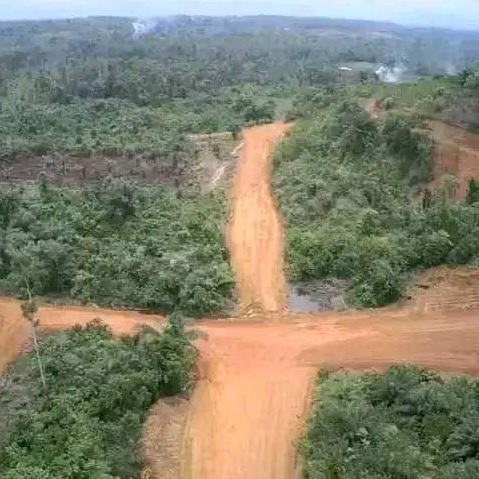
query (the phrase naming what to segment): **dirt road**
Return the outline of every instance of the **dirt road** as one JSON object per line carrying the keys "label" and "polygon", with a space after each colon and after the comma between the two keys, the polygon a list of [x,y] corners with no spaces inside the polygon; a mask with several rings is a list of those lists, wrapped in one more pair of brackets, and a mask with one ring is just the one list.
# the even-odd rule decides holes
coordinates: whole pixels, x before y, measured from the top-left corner
{"label": "dirt road", "polygon": [[[399,362],[411,362],[440,371],[479,374],[479,274],[477,269],[459,269],[455,272],[443,268],[425,278],[416,299],[404,305],[373,312],[335,314],[297,315],[285,313],[285,281],[282,269],[282,232],[269,187],[270,152],[274,144],[287,130],[286,124],[276,124],[245,131],[245,145],[239,161],[232,197],[232,217],[228,234],[228,242],[238,283],[238,293],[245,313],[251,310],[260,315],[254,320],[211,322],[201,322],[196,326],[204,338],[197,342],[201,355],[198,366],[200,377],[193,395],[186,425],[180,479],[295,479],[299,474],[294,451],[294,442],[300,434],[311,386],[318,367],[359,369],[380,368]],[[158,328],[160,318],[97,309],[45,307],[41,309],[40,317],[43,327],[65,328],[100,316],[118,332],[130,332],[146,322]],[[7,361],[13,358],[28,335],[27,325],[21,318],[19,306],[15,301],[0,299],[0,371]]]}
{"label": "dirt road", "polygon": [[[80,307],[42,306],[39,311],[40,326],[42,330],[65,330],[78,324],[83,325],[97,318],[101,318],[116,334],[125,334],[133,332],[143,325],[147,325],[156,329],[162,328],[162,318],[157,316],[147,316],[134,312],[122,312],[103,309]],[[0,375],[8,364],[16,357],[23,346],[29,342],[30,334],[29,324],[22,316],[19,302],[8,298],[0,298]]]}
{"label": "dirt road", "polygon": [[283,272],[283,239],[281,226],[272,196],[270,184],[271,152],[273,145],[289,128],[288,124],[278,123],[244,130],[244,145],[240,155],[231,196],[231,220],[228,228],[227,239],[232,264],[236,278],[237,290],[241,312],[281,312],[286,306],[286,284]]}
{"label": "dirt road", "polygon": [[[265,321],[249,322],[200,323],[198,328],[208,340],[199,341],[201,374],[192,401],[186,432],[181,479],[291,479],[299,477],[294,450],[294,442],[299,436],[313,379],[319,366],[335,369],[346,367],[354,369],[380,368],[395,362],[412,362],[443,371],[456,371],[479,374],[479,313],[462,311],[461,295],[467,291],[466,304],[474,309],[478,307],[479,289],[476,269],[455,274],[443,271],[443,276],[432,275],[428,280],[433,287],[408,305],[375,312],[307,315],[275,315],[284,321],[271,321],[271,314],[262,314]],[[233,197],[232,220],[228,238],[232,261],[238,279],[238,291],[244,310],[252,309],[256,312],[281,312],[284,308],[284,277],[282,269],[282,233],[269,188],[269,153],[274,143],[285,131],[285,125],[272,125],[249,130],[245,134],[245,145],[238,167]],[[448,282],[462,285],[459,289],[447,286]],[[448,292],[447,298],[440,295],[444,287]]]}
{"label": "dirt road", "polygon": [[209,337],[198,344],[202,353],[202,378],[199,382],[192,401],[184,459],[182,479],[293,479],[299,476],[294,453],[294,441],[299,436],[311,385],[319,366],[334,370],[345,368],[355,369],[382,368],[392,363],[411,362],[440,371],[479,374],[479,315],[477,311],[457,314],[436,313],[427,315],[402,311],[391,311],[375,315],[359,314],[287,317],[288,322],[226,323],[219,324],[203,323],[198,328]]}

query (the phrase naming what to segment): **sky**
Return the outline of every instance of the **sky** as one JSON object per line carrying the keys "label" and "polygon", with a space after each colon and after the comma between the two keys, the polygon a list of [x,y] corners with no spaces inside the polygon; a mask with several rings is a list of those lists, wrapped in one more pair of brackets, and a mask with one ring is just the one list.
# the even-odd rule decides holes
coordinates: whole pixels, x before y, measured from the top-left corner
{"label": "sky", "polygon": [[479,29],[479,0],[239,0],[85,0],[0,0],[0,20],[78,17],[93,15],[106,15],[144,17],[183,14],[192,15],[242,15],[269,14],[303,16],[321,16],[341,18],[358,18],[376,20],[384,20],[407,24],[475,28]]}

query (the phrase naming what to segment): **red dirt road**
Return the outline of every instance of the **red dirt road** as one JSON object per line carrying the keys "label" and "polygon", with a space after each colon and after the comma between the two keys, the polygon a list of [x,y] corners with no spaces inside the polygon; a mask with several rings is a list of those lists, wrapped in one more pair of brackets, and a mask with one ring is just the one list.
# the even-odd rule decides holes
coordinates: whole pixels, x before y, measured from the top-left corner
{"label": "red dirt road", "polygon": [[203,323],[197,328],[209,338],[198,343],[202,354],[201,367],[202,375],[192,400],[181,479],[291,479],[299,477],[294,450],[294,442],[299,436],[310,391],[318,366],[333,370],[344,368],[359,370],[385,367],[393,363],[411,362],[439,371],[479,374],[479,312],[424,314],[412,311],[392,310],[374,314],[358,314],[305,316],[287,317],[285,322]]}
{"label": "red dirt road", "polygon": [[[199,368],[201,373],[193,398],[186,430],[181,479],[294,479],[300,475],[294,452],[294,442],[299,436],[309,395],[318,366],[334,369],[345,367],[354,369],[381,368],[396,362],[414,362],[433,369],[464,372],[479,374],[479,314],[475,312],[462,313],[461,293],[468,290],[463,304],[476,308],[479,289],[477,269],[450,275],[456,279],[460,278],[461,290],[450,289],[443,306],[450,312],[442,312],[440,289],[447,285],[448,273],[444,271],[443,278],[430,278],[433,288],[407,307],[360,313],[304,315],[276,314],[272,321],[271,312],[280,313],[284,307],[284,277],[282,269],[282,234],[269,187],[270,152],[274,143],[285,131],[285,125],[271,125],[245,131],[245,144],[236,175],[233,198],[233,215],[228,237],[232,260],[238,282],[238,295],[244,311],[262,312],[263,321],[247,322],[200,323],[197,328],[209,339],[198,341],[201,357]],[[426,314],[431,302],[435,312]]]}
{"label": "red dirt road", "polygon": [[[299,476],[293,444],[299,435],[317,367],[363,369],[382,368],[392,363],[410,362],[443,372],[461,372],[479,375],[479,269],[438,270],[438,274],[430,273],[421,283],[420,294],[409,304],[379,311],[341,314],[294,315],[285,313],[285,281],[282,269],[282,233],[269,186],[270,160],[269,155],[274,144],[287,130],[287,125],[280,124],[259,127],[245,131],[245,145],[239,162],[232,198],[232,219],[227,238],[238,285],[237,289],[243,311],[259,314],[256,321],[200,322],[197,327],[205,339],[196,341],[202,356],[198,364],[200,375],[192,400],[185,431],[180,479],[293,479]],[[117,333],[127,333],[146,323],[161,328],[160,318],[96,309],[45,307],[39,312],[43,327],[61,329],[99,317],[105,319]],[[15,356],[28,335],[27,324],[22,320],[18,303],[11,300],[0,300],[0,370]]]}
{"label": "red dirt road", "polygon": [[237,168],[231,199],[231,218],[227,235],[227,240],[232,264],[236,278],[237,292],[240,303],[240,309],[243,313],[260,311],[275,312],[284,310],[286,303],[286,283],[283,271],[283,242],[282,229],[272,196],[270,184],[271,152],[274,143],[289,129],[289,125],[281,123],[246,129],[243,135],[244,144]]}

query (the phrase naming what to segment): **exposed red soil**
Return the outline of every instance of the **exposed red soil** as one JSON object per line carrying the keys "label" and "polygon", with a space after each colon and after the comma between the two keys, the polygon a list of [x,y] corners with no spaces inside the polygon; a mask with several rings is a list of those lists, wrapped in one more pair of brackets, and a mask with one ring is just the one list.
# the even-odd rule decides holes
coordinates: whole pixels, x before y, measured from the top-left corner
{"label": "exposed red soil", "polygon": [[[129,334],[136,331],[144,325],[157,329],[161,329],[163,320],[160,316],[146,316],[136,312],[124,312],[93,308],[66,306],[42,306],[39,311],[40,328],[44,331],[55,330],[64,330],[77,325],[84,325],[93,320],[99,318],[105,323],[117,334]],[[22,316],[19,302],[8,298],[0,298],[0,375],[18,354],[24,345],[29,342],[30,334],[30,328],[28,323]]]}
{"label": "exposed red soil", "polygon": [[[336,314],[295,315],[284,313],[284,276],[282,270],[282,234],[269,189],[270,151],[274,143],[284,132],[284,125],[262,127],[247,131],[234,186],[232,223],[229,236],[229,244],[238,281],[238,293],[243,309],[251,308],[260,315],[255,322],[199,323],[198,328],[208,340],[197,341],[202,356],[199,363],[201,374],[193,397],[187,429],[181,479],[292,479],[300,475],[294,451],[294,442],[299,436],[310,391],[318,367],[359,369],[382,368],[396,362],[413,362],[437,370],[479,374],[479,319],[475,313],[462,311],[465,304],[477,309],[476,297],[479,293],[478,270],[442,270],[442,274],[430,276],[431,289],[424,279],[419,279],[421,295],[409,303],[379,311]],[[450,294],[441,296],[440,291],[445,288]],[[448,288],[448,283],[457,285],[459,289]],[[461,299],[467,289],[469,295]]]}
{"label": "exposed red soil", "polygon": [[[457,200],[465,198],[468,190],[469,179],[479,179],[479,135],[474,134],[461,127],[452,125],[438,120],[429,120],[427,124],[427,133],[431,141],[434,161],[433,181],[427,186],[434,191],[439,190],[444,187],[444,180],[446,175],[456,176],[456,187],[451,198]],[[377,119],[388,114],[381,110],[376,101],[370,101],[365,107],[371,119]]]}
{"label": "exposed red soil", "polygon": [[430,134],[433,144],[433,148],[435,164],[434,173],[434,179],[431,185],[433,189],[440,189],[443,185],[444,175],[454,175],[457,179],[457,187],[454,193],[454,199],[462,199],[467,195],[469,179],[479,179],[479,136],[469,132],[467,130],[438,121],[429,121]]}
{"label": "exposed red soil", "polygon": [[[293,443],[300,433],[317,367],[358,369],[383,368],[393,363],[410,362],[440,371],[479,374],[479,318],[478,311],[479,285],[477,269],[441,269],[417,280],[421,292],[406,304],[378,311],[305,315],[285,313],[285,281],[282,269],[282,233],[269,186],[270,153],[274,144],[287,130],[287,125],[279,124],[247,130],[244,137],[245,143],[238,166],[232,201],[232,217],[228,237],[232,260],[238,283],[238,294],[244,310],[252,310],[259,315],[254,321],[199,322],[197,327],[204,339],[196,341],[201,354],[198,364],[200,375],[193,395],[186,425],[180,477],[186,479],[292,479],[300,476]],[[91,309],[45,307],[39,312],[42,326],[48,328],[65,328],[100,316],[118,333],[129,333],[145,322],[159,328],[161,320],[136,314]],[[0,368],[13,358],[29,333],[16,301],[0,300],[0,307],[0,361]]]}
{"label": "exposed red soil", "polygon": [[241,152],[232,191],[231,204],[231,217],[227,237],[232,264],[236,278],[237,292],[242,312],[266,311],[271,312],[283,311],[286,304],[286,282],[283,270],[283,240],[282,229],[271,192],[270,181],[271,157],[272,146],[289,128],[288,124],[278,123],[245,130],[243,137],[244,145]]}

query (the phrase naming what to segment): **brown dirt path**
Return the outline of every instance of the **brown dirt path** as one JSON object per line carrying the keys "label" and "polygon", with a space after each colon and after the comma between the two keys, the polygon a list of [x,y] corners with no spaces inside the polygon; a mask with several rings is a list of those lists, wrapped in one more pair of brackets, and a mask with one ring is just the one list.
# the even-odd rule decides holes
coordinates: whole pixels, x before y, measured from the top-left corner
{"label": "brown dirt path", "polygon": [[440,371],[479,374],[479,311],[459,312],[437,312],[426,314],[415,310],[392,309],[379,312],[287,316],[286,322],[201,323],[197,328],[209,339],[197,342],[203,357],[200,364],[202,375],[192,400],[181,479],[291,479],[299,477],[294,450],[294,441],[298,438],[306,409],[310,389],[319,366],[332,370],[343,368],[358,370],[373,368],[381,369],[391,364],[409,362]]}
{"label": "brown dirt path", "polygon": [[281,226],[272,196],[270,184],[271,154],[273,145],[289,128],[289,124],[277,123],[244,130],[243,138],[244,144],[240,155],[231,196],[231,218],[227,234],[227,242],[236,279],[237,289],[241,312],[275,312],[282,311],[286,304],[286,283],[283,271],[283,239]]}
{"label": "brown dirt path", "polygon": [[[275,141],[285,133],[287,125],[279,124],[247,130],[233,193],[232,218],[228,239],[238,281],[238,290],[244,309],[253,309],[263,315],[255,321],[200,322],[197,327],[203,339],[196,341],[201,354],[198,366],[200,376],[191,403],[184,440],[180,479],[293,479],[299,476],[293,444],[299,436],[311,386],[318,367],[359,369],[382,368],[396,362],[411,362],[440,371],[479,374],[479,277],[477,269],[451,271],[444,269],[421,284],[421,294],[408,304],[374,312],[368,311],[339,314],[296,315],[283,313],[285,297],[282,267],[282,247],[281,226],[274,208],[269,185],[270,151]],[[117,333],[129,333],[145,323],[161,328],[161,319],[137,314],[85,308],[43,307],[39,313],[43,327],[64,329],[78,323],[83,324],[97,317],[103,318]],[[18,302],[0,298],[0,369],[15,356],[28,335],[28,327],[21,318]],[[272,313],[284,321],[271,321]]]}
{"label": "brown dirt path", "polygon": [[[99,318],[109,326],[115,334],[127,334],[136,331],[144,324],[156,329],[161,329],[163,322],[163,318],[156,316],[146,316],[136,312],[125,312],[94,308],[67,306],[42,306],[39,311],[40,326],[41,330],[64,330],[77,325],[84,325],[93,320]],[[19,353],[24,345],[29,342],[30,330],[28,322],[23,319],[19,302],[9,298],[0,298],[0,375],[7,366]]]}
{"label": "brown dirt path", "polygon": [[[271,321],[271,312],[280,313],[284,310],[284,277],[282,269],[282,233],[269,186],[270,152],[274,142],[285,132],[286,125],[270,125],[245,131],[245,144],[236,175],[233,196],[232,220],[228,236],[232,262],[238,281],[238,292],[244,311],[260,312],[264,321],[200,323],[198,328],[208,340],[197,341],[202,356],[199,362],[200,376],[193,397],[186,432],[181,479],[292,479],[300,476],[294,451],[294,442],[299,436],[313,379],[319,366],[335,369],[346,367],[354,369],[381,368],[395,362],[413,362],[437,370],[479,373],[479,314],[462,311],[459,292],[452,290],[447,299],[447,312],[441,312],[441,297],[437,295],[438,289],[446,284],[449,277],[453,283],[461,273],[444,273],[444,278],[437,278],[433,288],[408,305],[372,312],[306,315],[278,314],[277,318],[284,321]],[[479,288],[479,282],[473,282],[468,293],[468,305],[474,307]],[[467,273],[462,284],[478,274],[476,270]],[[434,311],[427,312],[430,303],[434,303]]]}

